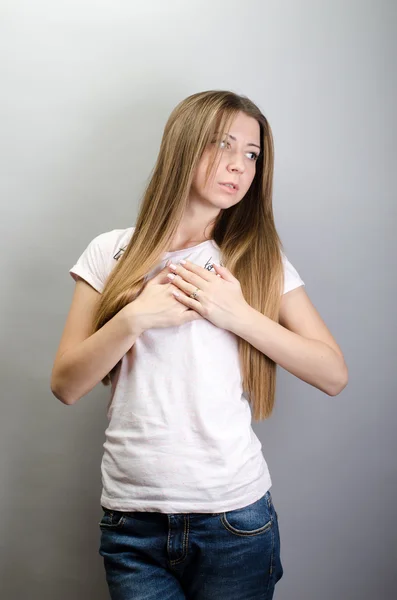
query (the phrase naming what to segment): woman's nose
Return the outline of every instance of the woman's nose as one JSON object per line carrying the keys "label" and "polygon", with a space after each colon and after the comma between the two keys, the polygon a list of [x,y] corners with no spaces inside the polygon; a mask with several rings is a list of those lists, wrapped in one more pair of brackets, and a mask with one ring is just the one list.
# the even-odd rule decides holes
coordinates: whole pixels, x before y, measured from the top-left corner
{"label": "woman's nose", "polygon": [[236,171],[243,172],[244,168],[244,163],[242,159],[239,156],[235,155],[234,157],[229,160],[228,168],[233,171]]}
{"label": "woman's nose", "polygon": [[243,172],[243,168],[242,164],[241,166],[235,162],[231,163],[230,163],[228,168],[232,171],[237,171],[241,173]]}

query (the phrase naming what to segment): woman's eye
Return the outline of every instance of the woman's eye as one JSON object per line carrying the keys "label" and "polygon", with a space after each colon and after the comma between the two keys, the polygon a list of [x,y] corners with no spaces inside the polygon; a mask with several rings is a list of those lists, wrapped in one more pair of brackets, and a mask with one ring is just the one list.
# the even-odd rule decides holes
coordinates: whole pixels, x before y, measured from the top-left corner
{"label": "woman's eye", "polygon": [[[222,140],[218,143],[221,144],[227,143],[226,142],[226,140]],[[216,141],[214,138],[211,142],[212,144],[216,143]]]}
{"label": "woman's eye", "polygon": [[[253,158],[251,160],[255,161],[257,160],[259,155],[256,153],[254,152],[250,152],[248,153],[253,155]],[[225,144],[227,143],[230,147],[230,143],[226,140],[223,140],[218,143],[220,144]],[[215,143],[216,141],[217,140],[213,140],[212,143]]]}

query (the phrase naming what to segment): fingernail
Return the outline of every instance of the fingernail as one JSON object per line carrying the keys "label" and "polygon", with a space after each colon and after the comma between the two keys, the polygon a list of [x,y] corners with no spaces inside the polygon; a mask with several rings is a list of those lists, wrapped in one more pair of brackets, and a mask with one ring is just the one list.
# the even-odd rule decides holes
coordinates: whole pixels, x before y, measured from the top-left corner
{"label": "fingernail", "polygon": [[175,277],[175,275],[171,273],[166,275],[168,276],[167,277],[170,279],[174,279]]}
{"label": "fingernail", "polygon": [[181,259],[179,262],[179,264],[183,264],[182,265],[186,264],[186,260]]}
{"label": "fingernail", "polygon": [[171,262],[169,265],[170,268],[172,269],[176,269],[177,267],[176,265]]}

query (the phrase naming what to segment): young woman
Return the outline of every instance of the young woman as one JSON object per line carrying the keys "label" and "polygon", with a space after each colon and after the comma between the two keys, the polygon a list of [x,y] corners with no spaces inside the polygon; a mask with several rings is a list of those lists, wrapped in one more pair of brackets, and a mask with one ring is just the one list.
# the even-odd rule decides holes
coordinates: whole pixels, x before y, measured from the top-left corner
{"label": "young woman", "polygon": [[208,91],[191,95],[173,110],[165,127],[158,159],[143,198],[135,226],[101,233],[90,242],[70,272],[77,284],[54,364],[51,381],[52,393],[65,404],[73,405],[98,383],[111,384],[107,429],[101,468],[103,485],[100,554],[103,558],[111,599],[223,600],[272,599],[275,585],[282,575],[278,521],[270,490],[272,484],[269,471],[250,421],[269,418],[274,404],[276,364],[330,396],[338,395],[347,383],[347,369],[342,352],[304,290],[304,283],[286,256],[275,226],[272,207],[273,149],[271,129],[264,115],[250,99],[228,91]]}

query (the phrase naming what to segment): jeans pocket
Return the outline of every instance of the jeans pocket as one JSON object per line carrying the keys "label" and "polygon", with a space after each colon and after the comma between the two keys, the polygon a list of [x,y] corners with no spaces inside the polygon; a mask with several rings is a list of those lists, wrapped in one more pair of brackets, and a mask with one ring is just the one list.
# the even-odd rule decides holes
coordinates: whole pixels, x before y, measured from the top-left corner
{"label": "jeans pocket", "polygon": [[240,509],[224,512],[221,518],[222,524],[228,531],[237,536],[253,536],[261,534],[271,530],[273,523],[272,505],[270,491],[268,491],[264,496],[254,503]]}
{"label": "jeans pocket", "polygon": [[102,506],[104,513],[100,522],[99,523],[99,527],[107,529],[111,528],[115,529],[123,526],[127,518],[126,514],[120,511],[107,509]]}

